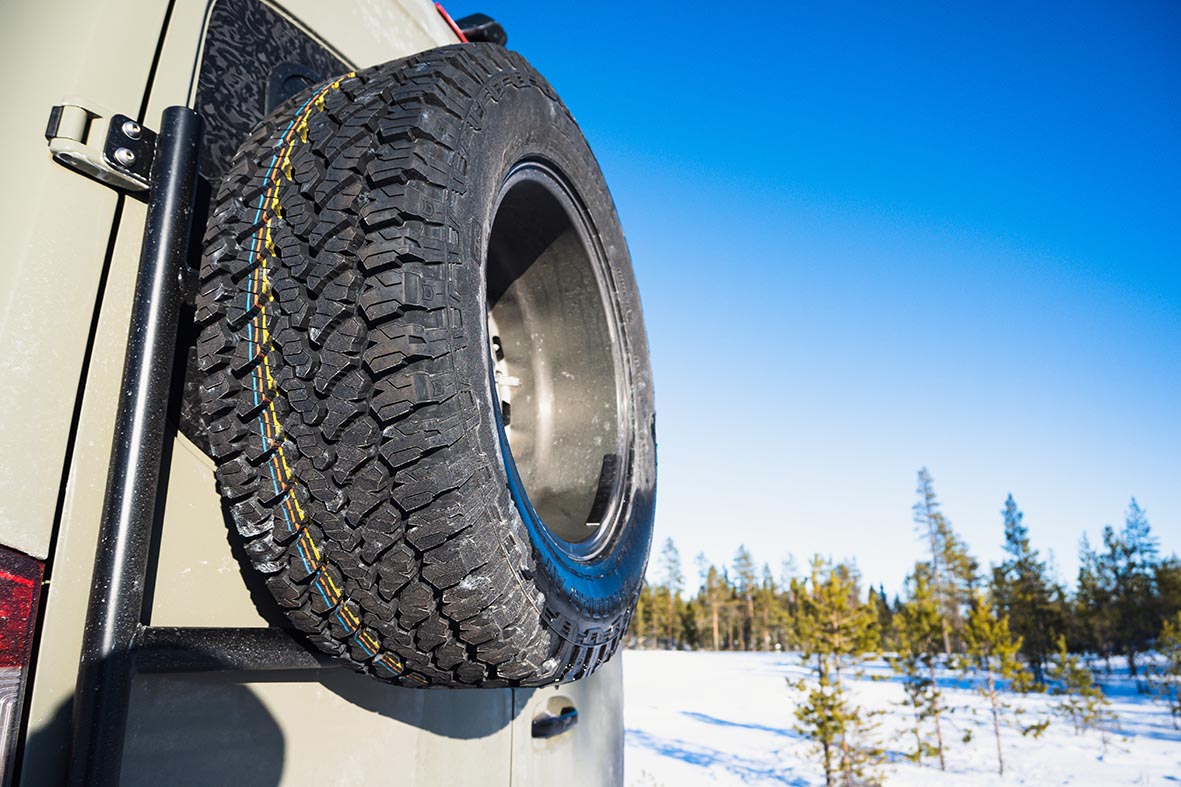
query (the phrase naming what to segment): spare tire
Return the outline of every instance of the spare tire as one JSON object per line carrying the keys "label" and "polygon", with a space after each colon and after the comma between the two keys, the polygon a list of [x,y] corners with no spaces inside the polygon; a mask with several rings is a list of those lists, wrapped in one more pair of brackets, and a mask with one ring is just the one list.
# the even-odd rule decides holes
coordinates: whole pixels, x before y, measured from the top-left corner
{"label": "spare tire", "polygon": [[291,622],[316,646],[380,680],[431,686],[517,686],[564,682],[588,675],[613,654],[634,610],[650,546],[655,496],[655,438],[651,376],[639,298],[624,237],[599,167],[567,108],[523,58],[494,45],[465,43],[343,76],[298,95],[265,119],[238,151],[211,208],[197,306],[202,409],[222,493],[250,560]]}

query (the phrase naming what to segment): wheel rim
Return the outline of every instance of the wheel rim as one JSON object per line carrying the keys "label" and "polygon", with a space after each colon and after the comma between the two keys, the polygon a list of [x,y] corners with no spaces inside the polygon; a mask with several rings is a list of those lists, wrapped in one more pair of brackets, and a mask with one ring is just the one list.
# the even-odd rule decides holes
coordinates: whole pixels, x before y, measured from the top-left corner
{"label": "wheel rim", "polygon": [[489,347],[501,445],[513,495],[523,517],[539,525],[554,544],[576,560],[593,560],[614,540],[621,526],[622,500],[629,470],[628,381],[619,315],[609,292],[609,270],[581,204],[559,174],[543,163],[529,161],[513,167],[502,186],[489,239],[486,282]]}

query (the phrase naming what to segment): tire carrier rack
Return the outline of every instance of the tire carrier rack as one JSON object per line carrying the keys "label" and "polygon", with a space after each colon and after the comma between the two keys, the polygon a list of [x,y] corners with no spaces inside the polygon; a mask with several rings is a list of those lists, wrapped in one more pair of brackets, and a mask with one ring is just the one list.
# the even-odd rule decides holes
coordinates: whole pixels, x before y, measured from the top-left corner
{"label": "tire carrier rack", "polygon": [[192,225],[203,124],[200,115],[184,106],[165,109],[152,163],[146,222],[130,319],[130,328],[74,703],[68,783],[75,786],[114,787],[119,781],[133,674],[232,671],[312,670],[336,666],[277,628],[180,628],[146,626],[143,605],[149,555],[153,550],[153,526],[157,513],[157,495],[166,431],[166,418]]}

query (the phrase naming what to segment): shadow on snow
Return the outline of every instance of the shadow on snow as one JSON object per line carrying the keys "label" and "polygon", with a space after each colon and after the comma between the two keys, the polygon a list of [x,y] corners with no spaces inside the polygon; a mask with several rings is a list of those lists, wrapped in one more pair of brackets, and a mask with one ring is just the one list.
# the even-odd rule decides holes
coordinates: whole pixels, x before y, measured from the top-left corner
{"label": "shadow on snow", "polygon": [[[626,745],[646,749],[662,756],[705,769],[722,769],[734,775],[743,781],[768,780],[795,787],[808,787],[810,782],[791,773],[789,769],[772,766],[763,761],[746,758],[689,742],[658,737],[641,730],[627,729],[625,735]],[[740,728],[748,725],[734,724]],[[687,714],[694,717],[698,714]],[[731,723],[720,721],[727,725]]]}
{"label": "shadow on snow", "polygon": [[793,730],[757,724],[738,722],[719,718],[698,712],[690,711],[681,711],[682,715],[699,722],[719,726],[759,731],[794,739],[800,739],[803,737]]}

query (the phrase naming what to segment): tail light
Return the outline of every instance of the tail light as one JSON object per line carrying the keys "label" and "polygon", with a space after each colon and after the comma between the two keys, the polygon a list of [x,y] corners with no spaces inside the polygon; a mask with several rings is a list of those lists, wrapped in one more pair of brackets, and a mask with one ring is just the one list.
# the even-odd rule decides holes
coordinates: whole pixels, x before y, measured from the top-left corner
{"label": "tail light", "polygon": [[0,548],[0,764],[0,783],[8,784],[12,774],[20,723],[24,689],[28,675],[32,642],[42,582],[43,565],[40,561],[11,550]]}

